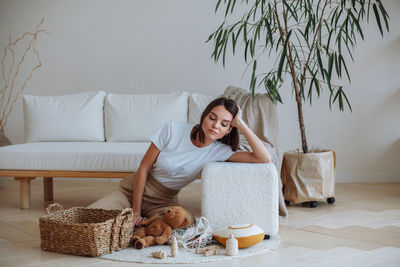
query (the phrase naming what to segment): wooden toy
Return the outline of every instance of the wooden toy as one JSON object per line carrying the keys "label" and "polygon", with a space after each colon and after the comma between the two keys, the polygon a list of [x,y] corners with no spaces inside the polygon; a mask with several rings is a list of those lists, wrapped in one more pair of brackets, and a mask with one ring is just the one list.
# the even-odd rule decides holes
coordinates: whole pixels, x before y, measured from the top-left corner
{"label": "wooden toy", "polygon": [[158,251],[156,251],[152,253],[152,256],[156,258],[163,259],[167,257],[167,252],[162,250]]}
{"label": "wooden toy", "polygon": [[172,238],[171,247],[171,253],[172,257],[174,257],[178,256],[179,252],[178,249],[178,245],[176,237],[174,237]]}

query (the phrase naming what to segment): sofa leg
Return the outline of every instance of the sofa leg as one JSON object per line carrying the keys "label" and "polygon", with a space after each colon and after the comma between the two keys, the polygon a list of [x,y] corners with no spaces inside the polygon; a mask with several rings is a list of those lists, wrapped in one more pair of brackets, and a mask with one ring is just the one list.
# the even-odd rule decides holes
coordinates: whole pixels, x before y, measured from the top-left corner
{"label": "sofa leg", "polygon": [[53,200],[53,178],[51,177],[43,177],[43,187],[44,197],[44,201],[48,202],[52,202]]}
{"label": "sofa leg", "polygon": [[15,177],[15,181],[16,180],[20,182],[20,209],[30,209],[31,205],[31,180],[36,179],[35,177]]}

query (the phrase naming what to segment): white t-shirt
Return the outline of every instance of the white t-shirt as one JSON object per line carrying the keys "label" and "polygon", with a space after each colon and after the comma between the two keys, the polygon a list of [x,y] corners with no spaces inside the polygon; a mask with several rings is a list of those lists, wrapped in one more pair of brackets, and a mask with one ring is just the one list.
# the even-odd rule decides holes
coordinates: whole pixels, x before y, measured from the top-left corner
{"label": "white t-shirt", "polygon": [[152,134],[149,138],[160,151],[157,159],[150,172],[153,177],[167,188],[179,190],[194,180],[199,176],[202,169],[208,162],[224,161],[234,154],[230,146],[217,141],[205,147],[200,148],[195,146],[192,142],[190,137],[194,124],[171,121],[167,123]]}

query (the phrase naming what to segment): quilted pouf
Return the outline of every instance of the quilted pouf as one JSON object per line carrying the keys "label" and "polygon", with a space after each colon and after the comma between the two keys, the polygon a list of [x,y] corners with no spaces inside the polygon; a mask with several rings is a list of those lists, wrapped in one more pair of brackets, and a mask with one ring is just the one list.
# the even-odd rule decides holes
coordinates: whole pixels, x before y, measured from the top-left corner
{"label": "quilted pouf", "polygon": [[278,234],[279,225],[278,174],[274,163],[262,164],[215,162],[205,166],[202,172],[202,198],[201,209],[202,214],[210,223],[214,230],[236,224],[253,224],[262,228],[266,235],[274,236]]}

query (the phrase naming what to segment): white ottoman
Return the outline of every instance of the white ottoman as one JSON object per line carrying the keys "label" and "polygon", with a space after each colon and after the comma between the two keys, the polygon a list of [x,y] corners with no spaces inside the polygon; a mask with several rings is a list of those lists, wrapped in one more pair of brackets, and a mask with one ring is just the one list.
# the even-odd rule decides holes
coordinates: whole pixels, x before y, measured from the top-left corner
{"label": "white ottoman", "polygon": [[267,235],[273,236],[277,235],[279,226],[278,175],[275,165],[273,163],[263,164],[234,163],[226,162],[215,162],[207,165],[202,172],[202,199],[201,206],[202,214],[210,223],[215,229],[223,228],[233,224],[251,223],[261,227]]}

